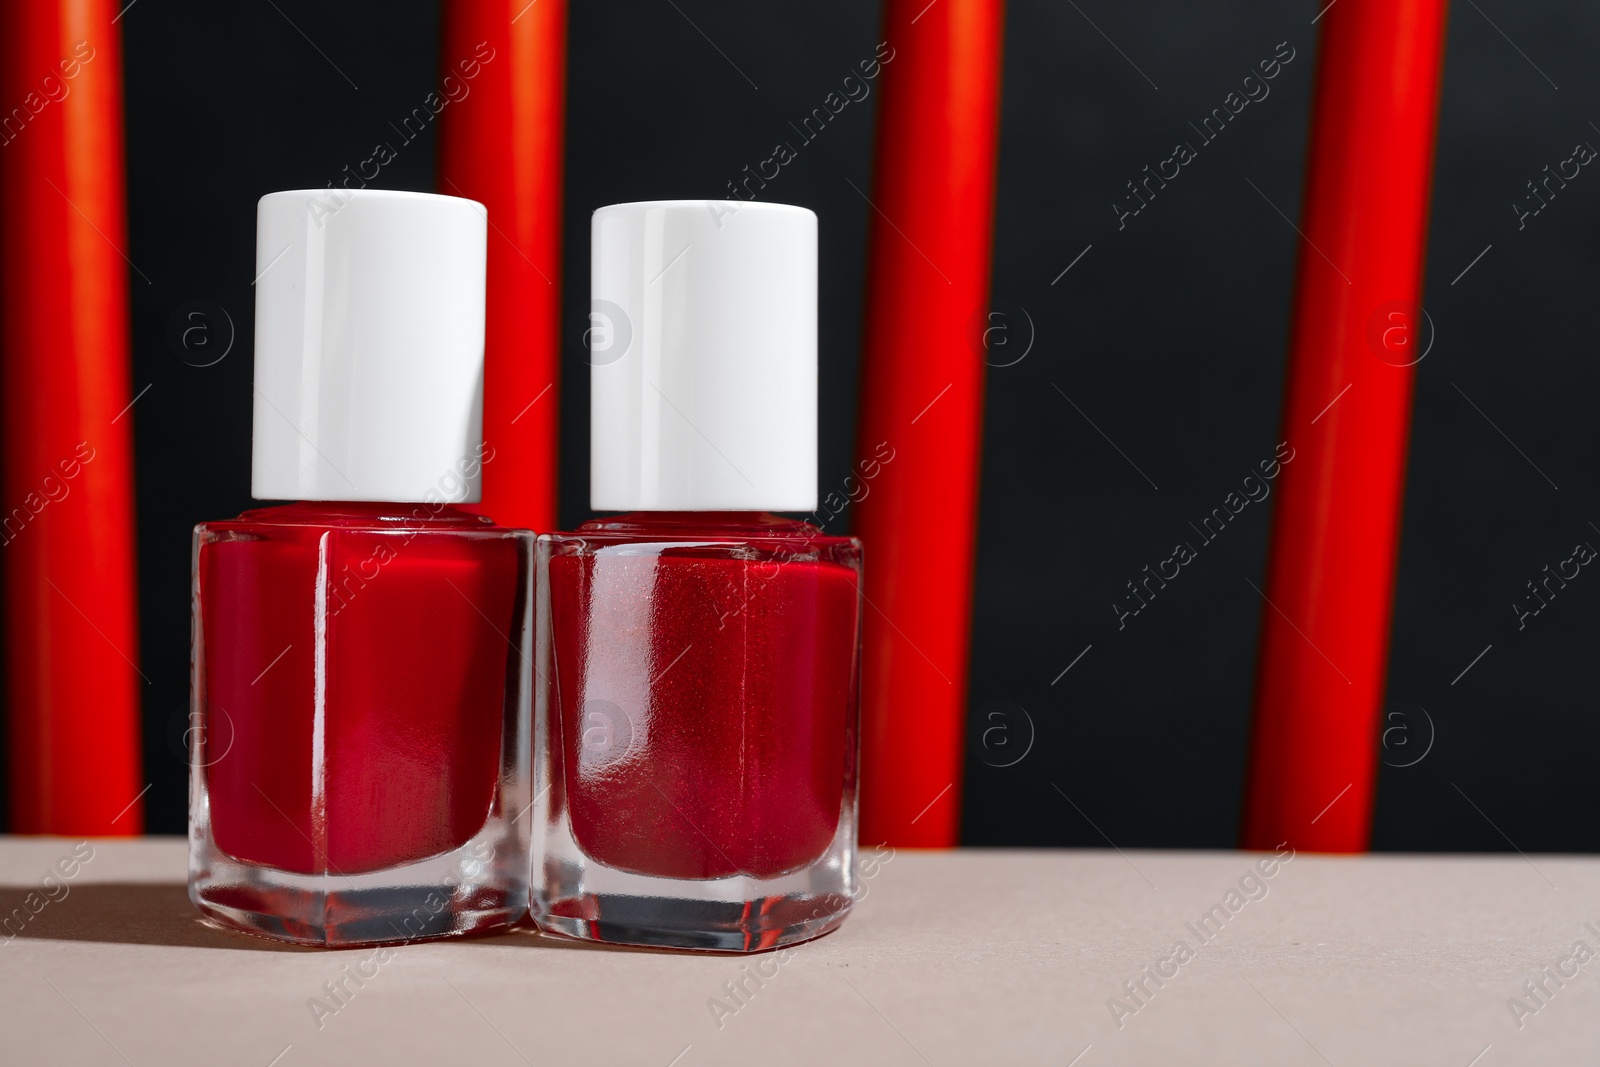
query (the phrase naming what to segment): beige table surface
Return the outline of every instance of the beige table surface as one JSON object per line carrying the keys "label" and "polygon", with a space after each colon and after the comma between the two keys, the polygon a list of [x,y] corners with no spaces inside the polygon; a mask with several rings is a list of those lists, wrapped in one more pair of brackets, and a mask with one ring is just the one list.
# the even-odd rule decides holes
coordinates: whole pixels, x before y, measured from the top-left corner
{"label": "beige table surface", "polygon": [[[184,895],[185,842],[159,837],[137,842],[93,842],[94,856],[0,951],[0,1064],[301,1066],[306,1064],[567,1065],[803,1065],[1114,1064],[1429,1065],[1600,1064],[1600,959],[1561,964],[1577,940],[1600,952],[1599,859],[1583,857],[1296,857],[1227,911],[1228,896],[1260,856],[1225,852],[978,851],[895,854],[877,868],[855,913],[839,932],[779,957],[708,956],[585,947],[521,931],[471,940],[402,946],[338,1006],[322,989],[372,954],[289,948],[205,926]],[[0,913],[9,914],[77,842],[50,838],[0,838]],[[1183,940],[1194,955],[1118,1025],[1106,1002],[1135,979]],[[1535,1003],[1522,988],[1547,966],[1577,972]],[[723,988],[758,963],[768,976],[736,1002]],[[1216,904],[1229,916],[1207,943],[1189,929]],[[1506,1002],[1518,995],[1530,1010],[1517,1023]]]}

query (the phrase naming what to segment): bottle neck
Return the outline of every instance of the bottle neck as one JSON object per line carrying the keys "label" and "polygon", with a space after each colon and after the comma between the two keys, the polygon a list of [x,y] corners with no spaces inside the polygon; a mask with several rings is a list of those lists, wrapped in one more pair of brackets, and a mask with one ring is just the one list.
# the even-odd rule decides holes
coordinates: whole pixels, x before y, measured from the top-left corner
{"label": "bottle neck", "polygon": [[340,526],[451,527],[449,528],[492,526],[493,520],[452,504],[434,504],[426,502],[298,501],[292,503],[248,510],[239,519],[259,522]]}
{"label": "bottle neck", "polygon": [[633,511],[585,522],[578,530],[583,533],[629,533],[649,531],[667,534],[677,531],[692,531],[698,534],[745,533],[755,532],[784,535],[820,532],[809,523],[762,511]]}

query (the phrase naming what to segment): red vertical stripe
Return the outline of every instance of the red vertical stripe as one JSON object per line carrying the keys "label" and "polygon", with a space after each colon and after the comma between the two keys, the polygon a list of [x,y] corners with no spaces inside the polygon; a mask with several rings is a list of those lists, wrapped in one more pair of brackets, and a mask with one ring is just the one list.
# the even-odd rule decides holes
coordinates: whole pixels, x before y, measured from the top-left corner
{"label": "red vertical stripe", "polygon": [[25,833],[88,834],[139,833],[142,827],[138,651],[136,626],[128,282],[124,173],[121,43],[113,0],[32,0],[0,6],[0,291],[0,336],[3,340],[4,479],[0,501],[5,574],[11,829]]}
{"label": "red vertical stripe", "polygon": [[859,448],[863,470],[892,448],[855,512],[856,531],[866,543],[861,840],[908,846],[951,846],[958,838],[984,375],[981,339],[989,288],[999,113],[1003,4],[996,0],[887,0],[879,106],[876,171],[872,194]]}
{"label": "red vertical stripe", "polygon": [[1263,610],[1252,751],[1243,832],[1245,848],[1271,848],[1285,840],[1301,850],[1358,851],[1368,848],[1389,635],[1415,358],[1429,341],[1429,327],[1418,319],[1444,39],[1445,0],[1340,0],[1324,14],[1317,72],[1282,436],[1294,453],[1279,481]]}
{"label": "red vertical stripe", "polygon": [[495,453],[484,469],[481,511],[505,525],[544,531],[556,528],[557,418],[566,20],[566,0],[446,0],[440,73],[470,90],[441,114],[438,191],[486,203],[489,222],[484,437]]}

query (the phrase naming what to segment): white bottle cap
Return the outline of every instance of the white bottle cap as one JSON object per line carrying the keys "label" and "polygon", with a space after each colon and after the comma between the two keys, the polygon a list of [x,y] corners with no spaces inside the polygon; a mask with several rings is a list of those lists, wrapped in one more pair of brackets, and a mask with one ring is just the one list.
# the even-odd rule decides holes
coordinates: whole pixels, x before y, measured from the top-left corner
{"label": "white bottle cap", "polygon": [[401,191],[324,189],[276,192],[258,203],[252,496],[263,499],[417,502],[476,502],[480,497],[487,212],[482,204],[462,198]]}
{"label": "white bottle cap", "polygon": [[601,511],[739,510],[812,511],[816,505],[817,374],[817,220],[814,212],[794,206],[724,200],[688,200],[621,204],[600,208],[592,218],[590,361],[591,365],[591,507]]}

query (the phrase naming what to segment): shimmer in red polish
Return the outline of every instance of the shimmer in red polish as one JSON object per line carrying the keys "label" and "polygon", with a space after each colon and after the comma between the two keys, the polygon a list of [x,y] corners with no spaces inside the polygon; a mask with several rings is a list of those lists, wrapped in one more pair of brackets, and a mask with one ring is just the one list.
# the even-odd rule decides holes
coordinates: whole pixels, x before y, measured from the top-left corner
{"label": "shimmer in red polish", "polygon": [[859,547],[849,538],[827,537],[807,524],[751,513],[640,513],[588,524],[574,534],[547,539],[553,702],[559,721],[555,807],[565,806],[576,843],[590,859],[616,869],[655,877],[710,879],[739,875],[768,879],[805,867],[826,854],[838,830],[856,757],[854,708],[857,664]]}

